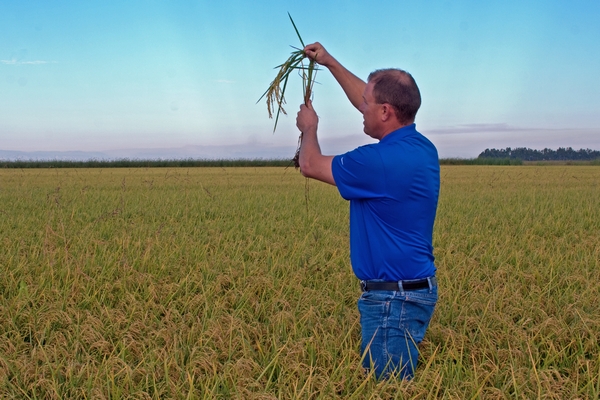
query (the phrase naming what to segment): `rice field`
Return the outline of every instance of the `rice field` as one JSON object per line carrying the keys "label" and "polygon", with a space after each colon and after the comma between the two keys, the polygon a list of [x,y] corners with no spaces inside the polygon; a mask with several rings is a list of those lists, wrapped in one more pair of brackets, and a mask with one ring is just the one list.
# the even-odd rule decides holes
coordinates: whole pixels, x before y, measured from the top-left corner
{"label": "rice field", "polygon": [[292,168],[170,168],[0,169],[0,398],[47,399],[160,399],[438,399],[597,399],[600,395],[600,169],[596,166],[556,166],[442,166],[442,184],[434,241],[440,291],[439,303],[421,351],[420,365],[413,381],[375,381],[360,369],[358,313],[355,306],[360,289],[349,264],[348,235],[348,205],[332,186],[306,180]]}

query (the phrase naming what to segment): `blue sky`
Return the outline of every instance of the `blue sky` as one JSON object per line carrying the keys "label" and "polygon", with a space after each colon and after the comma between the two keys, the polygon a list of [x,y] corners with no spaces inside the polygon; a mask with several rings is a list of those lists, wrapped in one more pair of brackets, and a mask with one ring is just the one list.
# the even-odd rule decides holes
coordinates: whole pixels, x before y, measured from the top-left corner
{"label": "blue sky", "polygon": [[[5,1],[0,4],[0,150],[60,152],[79,151],[128,157],[144,154],[159,157],[285,157],[294,153],[298,136],[294,118],[302,98],[299,78],[290,81],[287,97],[289,115],[281,119],[275,134],[264,103],[255,104],[275,75],[273,67],[284,61],[298,40],[288,18],[290,11],[305,42],[320,41],[337,59],[363,79],[374,69],[397,66],[411,72],[422,90],[423,104],[417,118],[417,128],[437,145],[441,157],[476,157],[483,149],[511,147],[551,148],[564,147],[600,149],[600,2],[596,0],[483,2],[479,1],[273,1],[107,1],[87,0],[82,2],[58,1]],[[371,141],[362,133],[362,116],[350,105],[328,71],[322,69],[317,76],[313,103],[320,117],[319,132],[324,153],[337,154]]]}

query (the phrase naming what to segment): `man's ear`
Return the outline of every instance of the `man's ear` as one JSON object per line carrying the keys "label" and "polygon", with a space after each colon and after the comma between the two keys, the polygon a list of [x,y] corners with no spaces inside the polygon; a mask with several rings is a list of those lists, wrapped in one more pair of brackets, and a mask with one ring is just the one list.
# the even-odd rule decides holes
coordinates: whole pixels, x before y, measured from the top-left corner
{"label": "man's ear", "polygon": [[392,107],[388,104],[387,103],[383,103],[381,109],[381,118],[382,122],[387,122],[394,115],[394,111]]}

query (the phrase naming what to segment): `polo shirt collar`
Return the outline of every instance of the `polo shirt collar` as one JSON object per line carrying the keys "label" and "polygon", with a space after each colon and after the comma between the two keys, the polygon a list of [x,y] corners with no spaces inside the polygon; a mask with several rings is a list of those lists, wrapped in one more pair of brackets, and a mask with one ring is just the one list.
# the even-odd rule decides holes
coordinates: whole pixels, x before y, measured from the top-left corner
{"label": "polo shirt collar", "polygon": [[411,124],[403,127],[391,132],[379,141],[381,142],[379,143],[391,140],[398,140],[410,135],[416,132],[416,125],[417,124],[413,123]]}

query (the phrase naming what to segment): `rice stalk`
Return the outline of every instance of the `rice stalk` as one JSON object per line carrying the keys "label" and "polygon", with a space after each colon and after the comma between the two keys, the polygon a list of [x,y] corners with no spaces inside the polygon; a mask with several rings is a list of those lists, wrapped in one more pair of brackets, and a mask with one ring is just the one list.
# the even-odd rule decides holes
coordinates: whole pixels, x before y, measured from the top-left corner
{"label": "rice stalk", "polygon": [[[286,104],[285,93],[290,75],[294,70],[302,79],[302,83],[304,104],[307,104],[311,98],[317,70],[318,70],[314,61],[310,60],[306,66],[305,61],[306,56],[303,49],[305,46],[304,42],[289,12],[288,15],[301,44],[302,48],[298,48],[291,46],[294,50],[285,62],[275,67],[279,71],[266,90],[257,102],[266,97],[267,109],[269,118],[273,118],[275,112],[275,120],[273,132],[275,132],[279,118],[281,113],[287,115],[284,105]],[[293,160],[297,169],[299,166],[298,161],[301,136],[300,137],[298,147]]]}

